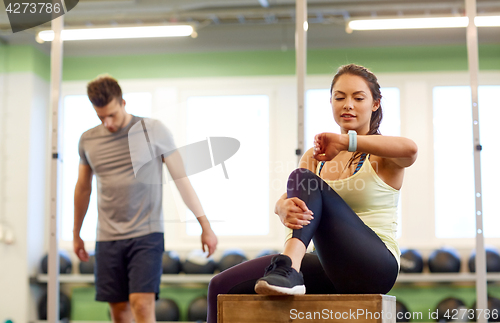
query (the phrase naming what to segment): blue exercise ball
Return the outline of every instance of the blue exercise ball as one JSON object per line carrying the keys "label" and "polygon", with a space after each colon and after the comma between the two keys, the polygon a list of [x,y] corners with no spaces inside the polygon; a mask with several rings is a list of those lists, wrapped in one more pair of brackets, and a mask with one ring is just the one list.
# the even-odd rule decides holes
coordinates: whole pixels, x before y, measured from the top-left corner
{"label": "blue exercise ball", "polygon": [[401,272],[406,273],[422,273],[424,265],[423,259],[421,255],[417,250],[413,249],[404,249],[401,251],[400,264],[400,268]]}
{"label": "blue exercise ball", "polygon": [[182,265],[183,271],[187,274],[213,274],[217,267],[217,263],[213,260],[212,256],[207,258],[208,252],[203,252],[200,248],[199,250],[194,250],[189,253],[186,259]]}
{"label": "blue exercise ball", "polygon": [[191,301],[188,308],[188,321],[203,321],[203,322],[207,320],[207,309],[208,307],[207,296],[200,296]]}
{"label": "blue exercise ball", "polygon": [[161,298],[156,301],[155,306],[155,315],[157,321],[179,321],[180,316],[180,312],[179,308],[177,304],[174,300],[167,298]]}
{"label": "blue exercise ball", "polygon": [[[69,320],[71,312],[71,301],[69,297],[64,293],[60,291],[59,298],[59,316],[60,320],[65,319]],[[48,295],[46,291],[39,300],[38,305],[38,316],[40,320],[47,320],[47,313],[48,313],[47,309]]]}
{"label": "blue exercise ball", "polygon": [[230,268],[236,265],[248,260],[243,251],[239,249],[231,249],[225,251],[220,259],[218,267],[221,272]]}
{"label": "blue exercise ball", "polygon": [[[61,250],[59,253],[59,273],[62,274],[71,274],[72,272],[72,263],[68,253],[65,251]],[[42,273],[47,274],[48,272],[48,254],[46,254],[42,259],[40,268]]]}
{"label": "blue exercise ball", "polygon": [[[487,247],[485,251],[486,253],[486,268],[487,272],[500,272],[500,255],[497,250],[491,247]],[[469,271],[471,272],[475,272],[475,258],[476,254],[475,250],[474,250],[471,255],[468,262]]]}
{"label": "blue exercise ball", "polygon": [[162,273],[165,274],[178,274],[181,270],[181,262],[178,253],[174,251],[166,251],[163,253],[162,260]]}
{"label": "blue exercise ball", "polygon": [[428,264],[430,272],[435,273],[445,273],[460,272],[461,264],[460,258],[458,254],[454,249],[448,248],[442,248],[432,252],[429,257]]}
{"label": "blue exercise ball", "polygon": [[95,266],[95,254],[93,253],[89,253],[89,260],[85,262],[84,261],[80,261],[79,266],[79,272],[82,274],[94,274]]}

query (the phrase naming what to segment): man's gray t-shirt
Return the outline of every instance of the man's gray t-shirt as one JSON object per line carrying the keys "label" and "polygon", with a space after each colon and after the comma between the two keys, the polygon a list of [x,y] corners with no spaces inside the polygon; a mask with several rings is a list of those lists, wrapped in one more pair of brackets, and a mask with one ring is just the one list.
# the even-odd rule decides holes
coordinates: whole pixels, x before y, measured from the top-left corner
{"label": "man's gray t-shirt", "polygon": [[[97,241],[108,241],[125,239],[142,236],[154,232],[163,232],[162,191],[162,156],[166,157],[176,149],[171,132],[158,120],[143,118],[132,116],[131,122],[115,133],[109,132],[102,124],[83,133],[79,143],[80,164],[89,165],[96,177],[97,183],[98,210]],[[142,142],[147,145],[146,151],[150,152],[145,158],[150,162],[139,164],[134,161],[130,149],[137,150],[130,146],[130,138],[146,138]]]}

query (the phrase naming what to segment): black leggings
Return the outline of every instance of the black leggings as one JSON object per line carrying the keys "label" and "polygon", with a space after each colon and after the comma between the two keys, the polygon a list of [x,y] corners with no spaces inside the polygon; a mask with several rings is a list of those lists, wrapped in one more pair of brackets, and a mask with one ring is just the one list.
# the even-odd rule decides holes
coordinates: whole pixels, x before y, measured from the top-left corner
{"label": "black leggings", "polygon": [[[330,186],[314,173],[304,168],[300,168],[292,171],[287,184],[287,198],[296,197],[302,200],[313,213],[314,218],[309,224],[298,230],[293,230],[293,237],[299,239],[307,246],[313,239],[316,252],[306,254],[302,261],[301,267],[307,294],[386,294],[393,286],[398,274],[398,265],[396,259],[373,230],[366,226],[360,218]],[[217,323],[217,294],[255,294],[254,287],[256,280],[262,277],[274,254],[248,261],[224,271],[212,278],[208,291],[208,312],[207,323]]]}

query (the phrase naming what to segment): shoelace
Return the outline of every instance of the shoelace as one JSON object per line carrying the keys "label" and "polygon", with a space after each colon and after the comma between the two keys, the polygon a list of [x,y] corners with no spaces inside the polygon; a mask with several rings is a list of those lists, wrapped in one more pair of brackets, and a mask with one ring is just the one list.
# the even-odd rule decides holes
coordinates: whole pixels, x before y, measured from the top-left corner
{"label": "shoelace", "polygon": [[285,277],[292,273],[292,268],[287,266],[281,265],[274,263],[272,263],[267,267],[265,271],[265,275],[266,275],[270,272],[273,271],[273,274],[277,274]]}

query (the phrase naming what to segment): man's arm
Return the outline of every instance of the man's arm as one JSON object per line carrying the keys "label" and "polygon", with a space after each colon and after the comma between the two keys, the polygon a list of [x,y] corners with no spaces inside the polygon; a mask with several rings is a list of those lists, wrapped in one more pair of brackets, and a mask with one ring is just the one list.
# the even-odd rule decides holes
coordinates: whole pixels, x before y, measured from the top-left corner
{"label": "man's arm", "polygon": [[80,231],[88,208],[92,187],[92,183],[93,173],[91,167],[88,165],[79,164],[79,169],[78,180],[75,188],[74,201],[74,222],[73,239],[74,251],[80,260],[87,261],[89,258],[88,254],[85,249],[83,241],[80,236]]}
{"label": "man's arm", "polygon": [[202,241],[202,248],[205,252],[205,246],[207,246],[209,252],[209,256],[214,253],[217,243],[217,239],[204,212],[200,202],[185,172],[181,156],[178,151],[174,151],[173,153],[163,159],[171,175],[182,198],[187,207],[193,212],[201,226],[203,232],[201,237]]}

